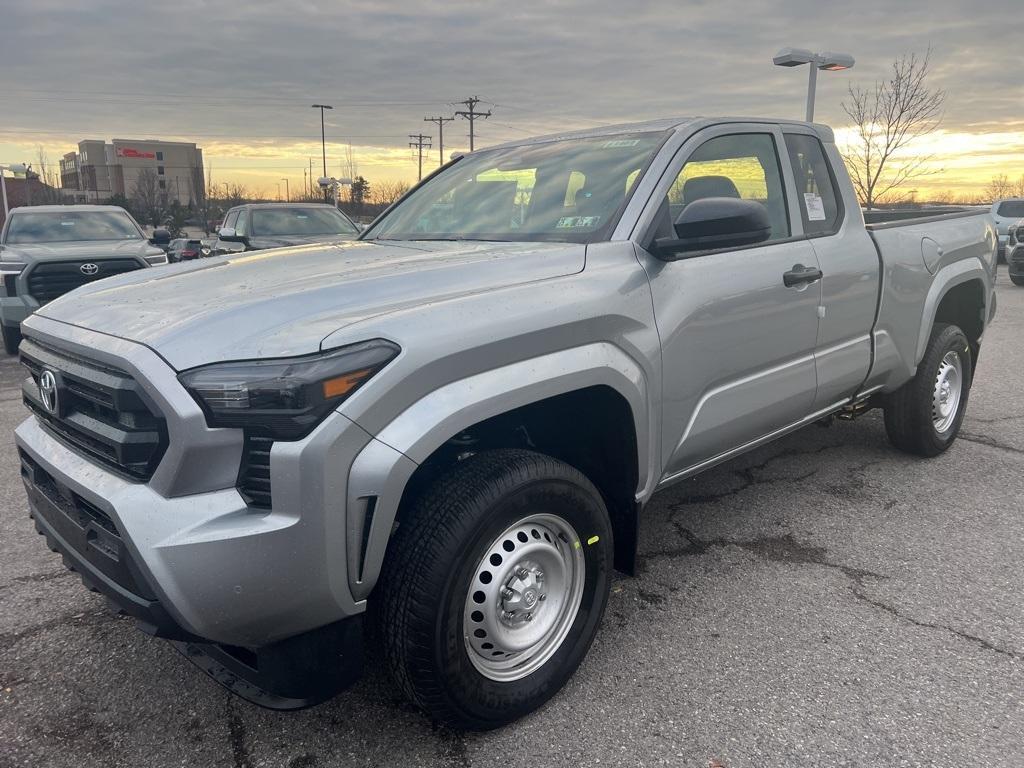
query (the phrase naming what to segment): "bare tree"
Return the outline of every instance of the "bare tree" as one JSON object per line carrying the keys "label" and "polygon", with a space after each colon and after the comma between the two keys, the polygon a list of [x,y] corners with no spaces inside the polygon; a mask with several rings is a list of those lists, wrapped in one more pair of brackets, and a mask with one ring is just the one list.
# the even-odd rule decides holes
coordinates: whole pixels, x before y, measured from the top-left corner
{"label": "bare tree", "polygon": [[157,175],[153,170],[147,168],[139,172],[130,196],[133,210],[143,223],[156,227],[162,223],[165,217],[166,209],[166,194],[159,187]]}
{"label": "bare tree", "polygon": [[893,61],[890,78],[876,83],[872,89],[849,86],[849,100],[842,103],[843,109],[854,124],[855,138],[845,150],[844,157],[857,193],[862,203],[870,209],[911,180],[937,172],[929,167],[932,155],[908,155],[905,151],[913,142],[936,131],[940,125],[946,91],[929,88],[927,84],[931,52],[930,47],[922,58],[912,53]]}
{"label": "bare tree", "polygon": [[986,201],[991,202],[1005,198],[1014,196],[1017,185],[1009,180],[1008,176],[1003,173],[991,179],[985,189],[983,194]]}
{"label": "bare tree", "polygon": [[392,181],[383,181],[375,182],[372,188],[371,197],[374,204],[383,207],[389,206],[395,202],[410,189],[409,182],[394,180]]}

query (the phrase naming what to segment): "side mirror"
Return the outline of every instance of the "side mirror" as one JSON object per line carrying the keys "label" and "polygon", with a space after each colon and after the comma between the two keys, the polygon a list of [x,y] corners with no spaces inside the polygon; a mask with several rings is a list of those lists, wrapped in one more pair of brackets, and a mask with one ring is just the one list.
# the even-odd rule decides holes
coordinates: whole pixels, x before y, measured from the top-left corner
{"label": "side mirror", "polygon": [[168,230],[161,228],[154,229],[153,235],[150,241],[153,245],[160,246],[166,246],[170,244],[171,238]]}
{"label": "side mirror", "polygon": [[683,258],[682,254],[708,250],[750,245],[765,241],[770,237],[772,227],[767,208],[755,201],[724,197],[713,197],[696,200],[687,205],[680,213],[674,224],[676,238],[659,238],[654,244],[657,255],[668,260]]}
{"label": "side mirror", "polygon": [[218,236],[221,241],[228,242],[246,243],[247,238],[243,235],[238,234],[235,228],[231,227],[223,227],[218,232]]}

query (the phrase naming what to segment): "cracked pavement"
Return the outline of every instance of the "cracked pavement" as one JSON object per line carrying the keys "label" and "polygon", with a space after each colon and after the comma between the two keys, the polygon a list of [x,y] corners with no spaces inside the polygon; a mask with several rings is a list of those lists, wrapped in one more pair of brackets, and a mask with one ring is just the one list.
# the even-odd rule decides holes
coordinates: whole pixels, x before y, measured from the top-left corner
{"label": "cracked pavement", "polygon": [[985,342],[961,438],[948,453],[928,462],[890,449],[878,413],[827,428],[811,427],[665,491],[645,511],[639,577],[616,580],[601,633],[579,672],[543,710],[496,733],[457,734],[437,729],[405,703],[373,667],[356,687],[323,706],[296,713],[270,713],[231,697],[161,641],[151,639],[105,609],[105,600],[84,590],[31,529],[10,432],[24,416],[17,388],[22,374],[12,359],[0,359],[0,425],[7,450],[0,471],[0,541],[0,766],[33,766],[410,766],[605,765],[642,766],[1018,766],[1024,763],[1024,388],[1024,290],[1011,286],[1004,273],[999,280],[999,314]]}

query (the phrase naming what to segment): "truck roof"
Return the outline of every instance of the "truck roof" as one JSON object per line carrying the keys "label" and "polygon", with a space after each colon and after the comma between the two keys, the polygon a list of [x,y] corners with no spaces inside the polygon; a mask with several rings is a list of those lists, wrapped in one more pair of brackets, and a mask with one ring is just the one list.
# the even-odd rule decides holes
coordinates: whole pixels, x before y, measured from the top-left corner
{"label": "truck roof", "polygon": [[615,124],[573,131],[568,131],[519,140],[515,140],[492,146],[486,149],[501,148],[543,143],[566,139],[595,137],[622,134],[676,130],[684,128],[695,130],[711,125],[725,123],[765,123],[771,125],[796,125],[812,128],[823,141],[830,142],[834,141],[832,129],[824,124],[773,118],[734,116],[712,117],[695,116],[687,117],[663,118],[639,122]]}
{"label": "truck roof", "polygon": [[114,211],[125,212],[125,209],[119,206],[107,205],[80,204],[68,205],[59,205],[22,206],[11,209],[11,213],[21,210],[30,210],[34,212],[91,212]]}

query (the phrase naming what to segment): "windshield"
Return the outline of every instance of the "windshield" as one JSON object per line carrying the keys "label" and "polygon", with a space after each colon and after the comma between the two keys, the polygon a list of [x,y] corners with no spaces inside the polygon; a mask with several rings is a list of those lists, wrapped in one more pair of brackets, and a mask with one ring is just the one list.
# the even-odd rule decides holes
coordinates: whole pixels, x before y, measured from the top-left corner
{"label": "windshield", "polygon": [[1000,204],[997,209],[997,215],[1001,217],[1014,218],[1024,218],[1024,201],[1008,201]]}
{"label": "windshield", "polygon": [[144,237],[127,213],[115,211],[21,212],[12,214],[6,237],[6,244],[24,244],[84,241],[140,240]]}
{"label": "windshield", "polygon": [[272,208],[258,209],[252,211],[252,236],[353,235],[359,231],[350,221],[336,210],[329,208]]}
{"label": "windshield", "polygon": [[414,191],[368,233],[371,238],[405,240],[465,240],[593,242],[606,238],[633,185],[665,137],[664,132],[629,134],[559,141],[478,152],[454,163]]}

